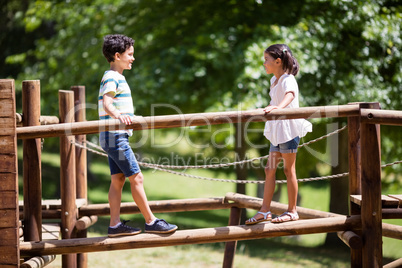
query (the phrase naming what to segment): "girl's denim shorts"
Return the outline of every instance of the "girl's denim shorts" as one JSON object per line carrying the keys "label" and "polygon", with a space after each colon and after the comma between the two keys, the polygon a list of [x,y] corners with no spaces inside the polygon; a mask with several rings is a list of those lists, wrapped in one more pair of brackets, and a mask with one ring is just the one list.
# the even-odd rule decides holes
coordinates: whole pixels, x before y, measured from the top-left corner
{"label": "girl's denim shorts", "polygon": [[300,141],[300,137],[298,136],[293,139],[287,142],[280,144],[279,144],[276,146],[274,146],[271,142],[270,147],[270,152],[290,153],[297,153],[298,146]]}
{"label": "girl's denim shorts", "polygon": [[128,140],[128,134],[124,133],[101,132],[99,138],[100,144],[104,151],[108,154],[108,158],[111,175],[122,173],[127,177],[129,177],[140,172],[141,172],[140,168]]}

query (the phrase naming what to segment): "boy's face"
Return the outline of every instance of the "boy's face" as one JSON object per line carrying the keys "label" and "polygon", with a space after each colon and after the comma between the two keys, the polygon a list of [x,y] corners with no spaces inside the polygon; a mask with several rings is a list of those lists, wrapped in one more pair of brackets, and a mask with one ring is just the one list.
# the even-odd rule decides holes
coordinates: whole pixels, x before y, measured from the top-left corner
{"label": "boy's face", "polygon": [[114,62],[118,64],[122,71],[127,69],[129,70],[132,68],[132,64],[135,59],[134,56],[134,48],[132,45],[131,47],[121,54],[120,53],[116,53]]}

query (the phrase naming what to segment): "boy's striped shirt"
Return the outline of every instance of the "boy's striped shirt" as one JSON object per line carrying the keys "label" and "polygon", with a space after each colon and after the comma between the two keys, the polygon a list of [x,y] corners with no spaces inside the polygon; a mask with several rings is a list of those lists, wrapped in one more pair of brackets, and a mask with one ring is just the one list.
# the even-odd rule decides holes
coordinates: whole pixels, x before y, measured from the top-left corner
{"label": "boy's striped shirt", "polygon": [[[124,76],[117,72],[110,70],[105,72],[103,77],[101,81],[98,99],[98,110],[100,121],[113,118],[105,112],[103,104],[103,95],[107,93],[111,93],[114,95],[113,104],[122,114],[126,114],[134,117],[134,108],[130,88]],[[111,131],[109,132],[127,133],[132,136],[132,130],[117,130],[115,131]]]}

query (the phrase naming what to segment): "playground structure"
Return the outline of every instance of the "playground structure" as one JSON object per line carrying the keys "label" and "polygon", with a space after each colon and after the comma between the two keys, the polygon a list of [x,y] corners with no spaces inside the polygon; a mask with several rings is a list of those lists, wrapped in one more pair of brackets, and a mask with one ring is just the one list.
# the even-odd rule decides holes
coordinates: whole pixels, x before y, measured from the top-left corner
{"label": "playground structure", "polygon": [[[337,232],[339,237],[351,248],[351,267],[382,267],[382,235],[402,240],[402,227],[383,223],[382,218],[402,218],[402,201],[400,195],[387,198],[381,195],[381,169],[380,124],[402,126],[402,111],[381,111],[378,103],[356,103],[347,105],[311,107],[275,111],[265,115],[258,111],[229,112],[142,117],[136,117],[133,126],[122,126],[118,120],[85,121],[85,109],[73,109],[85,103],[85,92],[82,86],[72,87],[71,91],[59,90],[59,117],[41,117],[40,112],[40,83],[36,80],[23,82],[23,114],[19,116],[23,126],[17,128],[14,79],[0,80],[0,120],[1,124],[0,137],[0,211],[0,267],[42,267],[54,259],[54,254],[62,254],[62,267],[87,267],[86,252],[220,242],[226,242],[223,267],[232,267],[236,246],[236,241],[288,235]],[[151,209],[155,212],[195,211],[217,209],[231,209],[228,227],[209,228],[190,230],[179,230],[170,235],[140,234],[135,236],[116,238],[99,237],[86,238],[86,229],[96,221],[98,215],[108,215],[109,209],[107,204],[90,205],[87,201],[86,170],[86,150],[74,147],[74,142],[84,143],[87,134],[123,127],[135,130],[195,126],[214,124],[263,121],[267,120],[324,117],[348,117],[350,214],[348,216],[298,207],[298,211],[301,221],[278,224],[260,224],[252,226],[239,225],[241,208],[260,209],[261,199],[229,193],[225,197],[181,200],[150,201]],[[61,202],[57,204],[42,202],[41,183],[41,138],[60,137],[60,172]],[[59,219],[62,239],[42,241],[42,219]],[[23,191],[24,199],[21,214],[18,197],[17,139],[23,139]],[[122,203],[121,213],[139,213],[137,206],[133,203]],[[288,206],[273,202],[271,210],[274,214],[281,214]],[[402,262],[400,258],[386,267],[398,267]],[[23,241],[20,241],[20,221],[23,227]],[[392,203],[393,208],[382,208]],[[40,125],[45,120],[50,125]]]}

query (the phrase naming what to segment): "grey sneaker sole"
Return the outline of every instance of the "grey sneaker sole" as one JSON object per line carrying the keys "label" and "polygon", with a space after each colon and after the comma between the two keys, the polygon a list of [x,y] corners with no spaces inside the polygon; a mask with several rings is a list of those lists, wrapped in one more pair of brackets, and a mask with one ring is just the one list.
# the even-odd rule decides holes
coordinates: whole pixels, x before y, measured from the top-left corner
{"label": "grey sneaker sole", "polygon": [[141,233],[141,230],[140,230],[136,232],[124,233],[108,234],[108,237],[113,238],[113,237],[126,236],[135,235]]}
{"label": "grey sneaker sole", "polygon": [[146,233],[153,233],[162,234],[171,233],[177,230],[178,229],[177,225],[175,228],[165,231],[161,231],[149,230],[145,230]]}

